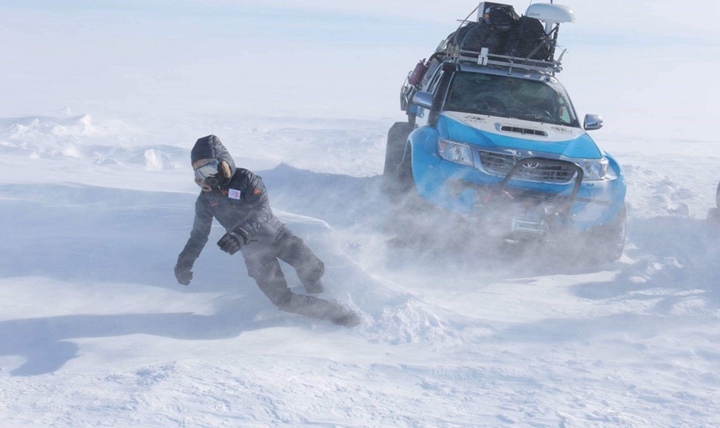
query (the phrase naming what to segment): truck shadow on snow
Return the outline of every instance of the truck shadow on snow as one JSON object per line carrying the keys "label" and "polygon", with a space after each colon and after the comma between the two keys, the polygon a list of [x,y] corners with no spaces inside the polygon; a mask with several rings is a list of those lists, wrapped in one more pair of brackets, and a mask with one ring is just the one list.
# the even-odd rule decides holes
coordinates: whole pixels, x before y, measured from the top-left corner
{"label": "truck shadow on snow", "polygon": [[[595,300],[606,306],[616,306],[623,312],[592,317],[548,318],[529,323],[515,324],[501,330],[502,341],[549,343],[592,342],[600,338],[623,335],[621,340],[632,346],[635,341],[666,335],[670,332],[687,330],[690,335],[697,326],[706,326],[708,321],[715,321],[720,305],[720,288],[716,285],[720,274],[720,230],[710,227],[702,220],[677,217],[658,217],[647,219],[630,219],[628,227],[628,243],[623,260],[603,267],[620,271],[613,279],[601,282],[587,282],[570,287],[570,292],[583,299]],[[715,363],[720,359],[717,353],[690,348],[684,351],[688,359],[698,358]],[[714,340],[701,329],[704,340]],[[602,364],[601,356],[596,364]],[[490,338],[491,343],[498,339]]]}
{"label": "truck shadow on snow", "polygon": [[612,282],[590,283],[574,286],[574,293],[580,297],[599,300],[607,299],[656,301],[653,308],[657,314],[669,314],[673,311],[677,312],[683,304],[690,302],[702,303],[701,307],[691,303],[689,310],[712,311],[720,309],[720,289],[717,285],[717,280],[720,276],[720,231],[710,226],[703,220],[674,217],[658,217],[647,219],[631,219],[628,229],[628,243],[625,253],[634,263],[623,263],[619,274]]}

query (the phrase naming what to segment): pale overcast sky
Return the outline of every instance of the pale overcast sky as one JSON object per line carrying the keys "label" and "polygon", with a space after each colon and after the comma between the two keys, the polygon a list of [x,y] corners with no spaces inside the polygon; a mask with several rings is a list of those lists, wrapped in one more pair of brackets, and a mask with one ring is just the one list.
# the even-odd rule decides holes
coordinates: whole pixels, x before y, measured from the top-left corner
{"label": "pale overcast sky", "polygon": [[[5,102],[0,107],[2,116],[46,113],[67,107],[79,113],[209,113],[336,116],[373,118],[399,115],[398,92],[404,77],[419,59],[429,56],[437,45],[478,3],[456,0],[379,1],[279,0],[243,1],[219,0],[63,0],[0,0],[0,56],[3,60],[0,77]],[[568,48],[561,79],[566,83],[579,110],[600,113],[619,102],[627,104],[628,114],[611,120],[630,123],[651,110],[656,117],[696,122],[717,116],[720,91],[717,82],[720,27],[714,24],[720,8],[716,2],[578,0],[563,2],[574,9],[578,20],[561,28],[560,44]],[[531,2],[510,2],[521,14]]]}

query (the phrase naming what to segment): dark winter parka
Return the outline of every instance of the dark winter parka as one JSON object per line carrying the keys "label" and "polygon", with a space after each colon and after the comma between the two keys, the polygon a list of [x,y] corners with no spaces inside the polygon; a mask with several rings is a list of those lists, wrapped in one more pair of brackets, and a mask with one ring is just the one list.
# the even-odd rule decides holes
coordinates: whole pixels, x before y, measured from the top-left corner
{"label": "dark winter parka", "polygon": [[218,137],[211,135],[197,140],[191,152],[191,162],[194,163],[199,160],[212,158],[227,162],[230,168],[231,178],[223,180],[221,184],[210,191],[202,191],[196,200],[195,209],[195,218],[190,238],[178,258],[178,264],[190,268],[199,256],[208,240],[214,216],[228,232],[240,230],[248,237],[249,242],[257,241],[272,245],[287,228],[272,212],[266,190],[261,178],[247,169],[236,168],[233,159]]}
{"label": "dark winter parka", "polygon": [[[281,310],[320,319],[328,319],[337,324],[348,326],[358,325],[360,317],[353,311],[340,304],[310,295],[323,292],[324,288],[321,279],[324,273],[324,264],[300,238],[295,235],[273,215],[265,187],[260,177],[245,169],[236,169],[233,159],[217,137],[212,135],[198,139],[191,153],[191,162],[197,167],[196,180],[203,189],[195,204],[195,218],[191,235],[179,256],[175,269],[176,277],[181,284],[188,285],[192,277],[191,268],[207,242],[214,217],[228,231],[218,243],[222,250],[232,254],[224,244],[230,239],[242,238],[242,245],[237,241],[250,277],[254,278],[261,291]],[[309,294],[296,294],[289,288],[281,267],[280,260],[294,268],[300,280]],[[217,160],[219,164],[198,161],[207,159]],[[208,165],[217,166],[217,173],[213,171]]]}

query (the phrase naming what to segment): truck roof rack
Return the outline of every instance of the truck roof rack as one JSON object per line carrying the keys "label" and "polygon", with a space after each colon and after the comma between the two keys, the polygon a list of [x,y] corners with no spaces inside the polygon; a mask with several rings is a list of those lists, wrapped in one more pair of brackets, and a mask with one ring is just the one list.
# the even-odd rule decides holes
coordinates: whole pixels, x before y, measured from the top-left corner
{"label": "truck roof rack", "polygon": [[550,61],[525,58],[494,54],[490,54],[487,48],[484,48],[479,52],[464,50],[459,49],[449,55],[450,60],[459,63],[471,63],[476,65],[507,69],[509,74],[515,69],[519,69],[527,71],[553,75],[562,71],[562,65],[561,61],[565,51],[563,51],[558,58]]}

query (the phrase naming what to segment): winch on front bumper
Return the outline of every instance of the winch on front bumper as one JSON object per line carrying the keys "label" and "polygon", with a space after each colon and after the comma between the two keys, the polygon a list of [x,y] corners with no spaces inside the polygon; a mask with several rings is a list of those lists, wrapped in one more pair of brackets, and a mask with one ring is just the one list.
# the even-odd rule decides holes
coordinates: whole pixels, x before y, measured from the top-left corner
{"label": "winch on front bumper", "polygon": [[[515,162],[499,183],[494,185],[479,185],[463,180],[450,180],[448,184],[456,189],[450,193],[458,194],[466,189],[472,188],[476,194],[475,206],[471,215],[487,232],[493,235],[511,235],[516,238],[542,237],[566,228],[572,221],[573,211],[583,179],[584,171],[580,166],[572,162],[538,157],[528,157]],[[509,185],[515,180],[524,180],[542,174],[548,175],[548,171],[556,171],[571,172],[566,192],[554,193]]]}

